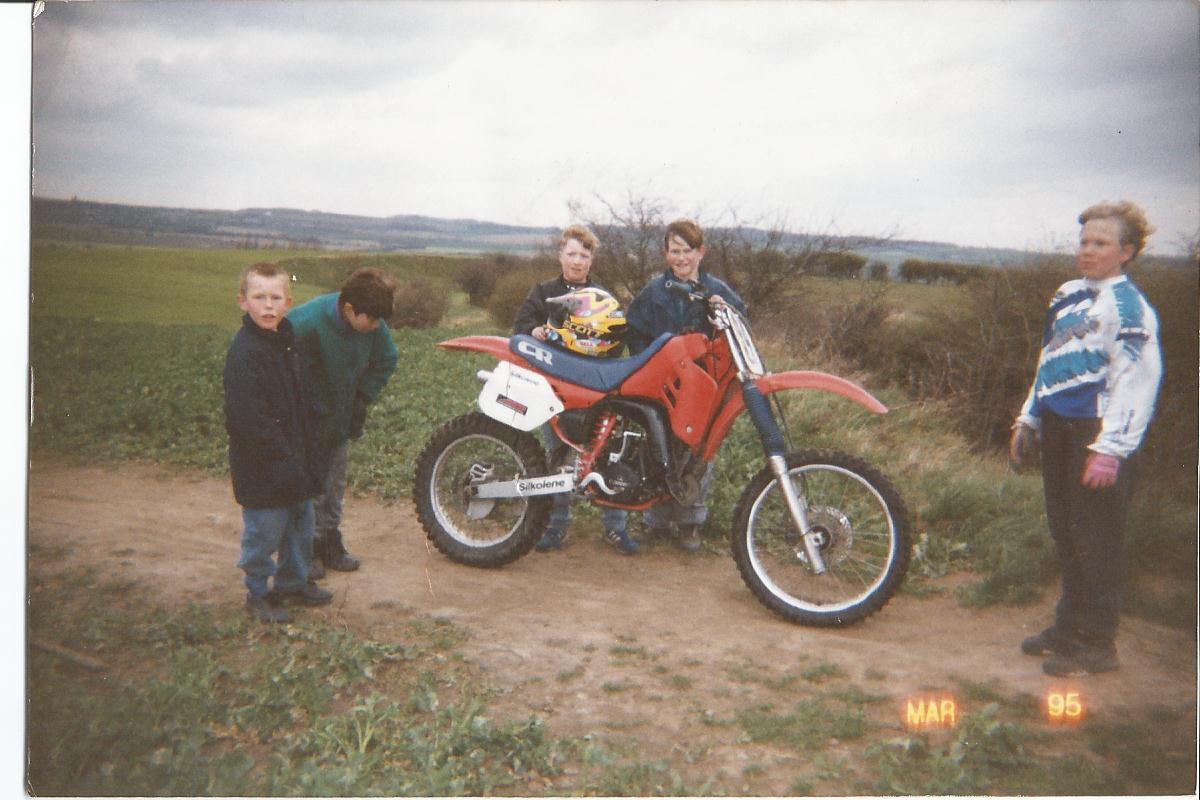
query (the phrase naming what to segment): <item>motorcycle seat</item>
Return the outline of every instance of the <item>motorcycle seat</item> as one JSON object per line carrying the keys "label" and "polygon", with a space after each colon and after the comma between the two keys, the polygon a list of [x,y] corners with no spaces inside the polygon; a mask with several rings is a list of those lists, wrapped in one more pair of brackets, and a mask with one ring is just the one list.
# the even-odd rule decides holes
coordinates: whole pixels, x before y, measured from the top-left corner
{"label": "motorcycle seat", "polygon": [[659,336],[642,352],[634,356],[615,359],[578,355],[559,347],[547,344],[525,334],[516,334],[510,338],[509,349],[524,360],[531,367],[555,377],[597,391],[607,393],[616,389],[630,376],[644,366],[675,334],[665,333]]}

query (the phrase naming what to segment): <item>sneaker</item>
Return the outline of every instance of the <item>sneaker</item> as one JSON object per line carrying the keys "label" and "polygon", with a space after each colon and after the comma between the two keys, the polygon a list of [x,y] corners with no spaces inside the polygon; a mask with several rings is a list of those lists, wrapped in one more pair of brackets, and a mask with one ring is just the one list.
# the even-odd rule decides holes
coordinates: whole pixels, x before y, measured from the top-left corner
{"label": "sneaker", "polygon": [[288,611],[273,604],[268,597],[249,596],[246,601],[246,609],[257,621],[267,623],[287,623],[291,621],[292,617]]}
{"label": "sneaker", "polygon": [[272,590],[268,597],[279,603],[297,603],[307,606],[318,606],[330,604],[333,597],[332,593],[321,588],[314,583],[308,582],[302,588],[283,592]]}
{"label": "sneaker", "polygon": [[1051,626],[1038,634],[1028,637],[1021,642],[1020,648],[1022,653],[1033,656],[1040,656],[1048,653],[1052,653],[1065,655],[1071,653],[1072,643],[1068,637],[1053,626]]}
{"label": "sneaker", "polygon": [[539,552],[544,552],[561,549],[567,537],[567,533],[556,528],[552,527],[548,527],[535,545],[535,550]]}
{"label": "sneaker", "polygon": [[1080,645],[1069,654],[1053,653],[1043,664],[1043,671],[1047,674],[1059,677],[1068,677],[1109,672],[1116,670],[1119,666],[1115,648],[1111,645],[1092,646]]}
{"label": "sneaker", "polygon": [[701,547],[700,525],[688,526],[681,530],[678,546],[686,552],[695,553],[699,551]]}
{"label": "sneaker", "polygon": [[630,555],[638,552],[638,545],[628,535],[627,531],[604,530],[604,538],[619,552],[626,555]]}

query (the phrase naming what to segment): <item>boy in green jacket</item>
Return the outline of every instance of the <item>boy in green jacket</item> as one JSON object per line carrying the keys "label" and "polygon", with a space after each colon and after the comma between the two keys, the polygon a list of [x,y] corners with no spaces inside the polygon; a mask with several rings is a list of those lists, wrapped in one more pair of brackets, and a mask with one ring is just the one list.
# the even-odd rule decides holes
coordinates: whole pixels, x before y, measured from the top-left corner
{"label": "boy in green jacket", "polygon": [[323,449],[329,453],[323,481],[323,495],[316,497],[313,578],[323,577],[325,568],[350,572],[359,568],[359,560],[348,554],[340,528],[348,460],[349,440],[361,437],[368,405],[376,399],[395,369],[399,357],[386,322],[393,312],[394,284],[379,268],[360,268],[350,275],[339,292],[319,296],[292,310],[287,316],[294,330],[299,349],[304,354],[326,412],[322,433]]}

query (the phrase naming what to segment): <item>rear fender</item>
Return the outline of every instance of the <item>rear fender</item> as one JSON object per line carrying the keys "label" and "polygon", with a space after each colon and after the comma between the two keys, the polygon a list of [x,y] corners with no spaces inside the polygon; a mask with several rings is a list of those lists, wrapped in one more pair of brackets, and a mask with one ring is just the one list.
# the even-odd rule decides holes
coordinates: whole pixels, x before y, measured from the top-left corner
{"label": "rear fender", "polygon": [[487,354],[499,360],[526,366],[524,360],[519,358],[509,350],[509,339],[500,336],[472,335],[446,340],[438,343],[437,346],[445,349],[476,352]]}
{"label": "rear fender", "polygon": [[590,406],[604,397],[603,393],[592,390],[561,380],[539,370],[533,365],[509,349],[509,339],[505,337],[484,335],[472,335],[439,342],[437,346],[450,350],[484,353],[499,360],[511,363],[536,372],[544,376],[549,382],[567,410]]}
{"label": "rear fender", "polygon": [[[791,371],[769,375],[756,379],[755,383],[764,396],[786,390],[815,390],[836,394],[851,400],[872,413],[883,414],[888,413],[888,408],[870,393],[853,382],[831,374],[815,371]],[[714,421],[706,441],[702,458],[707,461],[711,460],[737,418],[746,409],[740,391],[730,392],[729,401]]]}

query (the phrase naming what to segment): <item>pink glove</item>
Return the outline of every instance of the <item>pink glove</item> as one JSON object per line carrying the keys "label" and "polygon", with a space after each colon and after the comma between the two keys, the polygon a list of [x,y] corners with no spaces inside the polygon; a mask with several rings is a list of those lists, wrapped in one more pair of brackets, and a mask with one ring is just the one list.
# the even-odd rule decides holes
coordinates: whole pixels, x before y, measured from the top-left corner
{"label": "pink glove", "polygon": [[1081,483],[1086,487],[1092,489],[1108,488],[1115,485],[1121,463],[1121,459],[1115,456],[1091,451],[1086,461]]}

